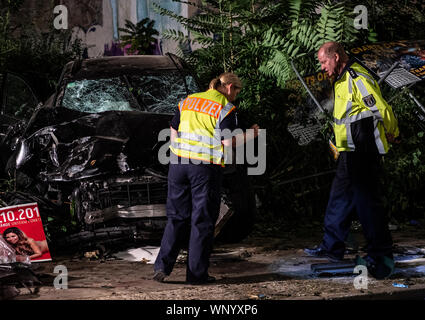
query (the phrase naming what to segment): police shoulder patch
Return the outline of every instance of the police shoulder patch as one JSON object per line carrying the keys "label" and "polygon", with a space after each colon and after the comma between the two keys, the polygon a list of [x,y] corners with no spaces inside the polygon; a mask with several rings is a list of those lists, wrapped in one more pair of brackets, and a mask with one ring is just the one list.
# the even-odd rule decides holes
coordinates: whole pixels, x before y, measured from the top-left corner
{"label": "police shoulder patch", "polygon": [[369,95],[362,98],[364,99],[362,99],[366,106],[370,108],[371,107],[375,105],[376,103],[376,101],[373,95],[371,94]]}
{"label": "police shoulder patch", "polygon": [[357,78],[358,76],[356,72],[351,68],[348,68],[348,71],[353,79]]}

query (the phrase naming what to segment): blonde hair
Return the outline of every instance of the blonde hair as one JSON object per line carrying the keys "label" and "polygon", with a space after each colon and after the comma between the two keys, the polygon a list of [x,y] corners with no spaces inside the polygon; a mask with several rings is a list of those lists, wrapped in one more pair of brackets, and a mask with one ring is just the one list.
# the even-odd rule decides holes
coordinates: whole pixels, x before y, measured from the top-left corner
{"label": "blonde hair", "polygon": [[238,76],[233,73],[229,72],[225,72],[220,75],[212,80],[211,81],[209,85],[209,89],[216,89],[221,85],[225,85],[232,84],[236,87],[242,88],[242,83]]}

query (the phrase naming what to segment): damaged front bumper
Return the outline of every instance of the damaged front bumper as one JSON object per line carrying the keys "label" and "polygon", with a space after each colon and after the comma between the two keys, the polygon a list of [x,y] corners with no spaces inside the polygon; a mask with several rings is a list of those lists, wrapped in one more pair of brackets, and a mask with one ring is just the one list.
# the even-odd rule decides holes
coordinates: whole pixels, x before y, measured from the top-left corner
{"label": "damaged front bumper", "polygon": [[166,177],[158,173],[154,176],[146,173],[152,172],[154,174],[152,170],[145,170],[146,174],[139,176],[134,176],[128,175],[127,177],[119,176],[103,180],[99,179],[86,181],[81,181],[70,196],[70,200],[74,203],[74,208],[79,221],[86,225],[92,225],[101,223],[105,223],[116,218],[126,219],[141,218],[166,218],[166,212],[165,205],[167,197],[167,182]]}
{"label": "damaged front bumper", "polygon": [[106,221],[118,218],[130,219],[137,218],[151,218],[166,217],[166,204],[157,204],[155,205],[140,205],[128,207],[121,205],[93,211],[89,211],[86,213],[84,221],[87,225],[93,224],[106,222]]}

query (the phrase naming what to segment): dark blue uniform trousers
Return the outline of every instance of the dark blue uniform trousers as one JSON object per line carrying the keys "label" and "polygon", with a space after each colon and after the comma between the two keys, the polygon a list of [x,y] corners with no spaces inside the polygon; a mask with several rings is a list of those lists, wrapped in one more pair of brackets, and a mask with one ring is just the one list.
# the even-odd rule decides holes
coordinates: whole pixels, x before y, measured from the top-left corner
{"label": "dark blue uniform trousers", "polygon": [[197,164],[171,164],[169,168],[168,183],[167,215],[168,219],[164,232],[159,253],[154,266],[155,271],[161,270],[168,276],[171,272],[181,248],[186,246],[189,233],[188,259],[187,263],[186,282],[203,282],[207,280],[208,274],[209,260],[213,246],[215,224],[219,214],[220,204],[220,191],[222,176],[222,169],[219,165]]}
{"label": "dark blue uniform trousers", "polygon": [[372,153],[350,152],[341,152],[338,161],[336,174],[332,185],[324,222],[324,236],[321,246],[324,250],[332,253],[342,259],[345,249],[345,242],[355,213],[356,212],[360,222],[367,242],[367,254],[373,259],[381,258],[385,256],[392,258],[392,239],[388,227],[388,222],[381,202],[379,176],[381,167],[380,162],[380,155]]}

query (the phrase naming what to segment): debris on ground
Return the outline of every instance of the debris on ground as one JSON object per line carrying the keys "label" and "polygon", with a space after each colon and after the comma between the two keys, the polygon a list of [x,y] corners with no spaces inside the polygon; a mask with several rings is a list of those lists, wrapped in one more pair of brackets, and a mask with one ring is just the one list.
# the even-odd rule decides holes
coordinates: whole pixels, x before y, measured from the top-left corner
{"label": "debris on ground", "polygon": [[[31,263],[16,262],[16,254],[13,248],[9,246],[7,242],[0,236],[0,300],[10,299],[20,294],[20,290],[16,287],[25,287],[32,294],[38,290],[38,287],[41,283],[31,267]],[[38,286],[32,292],[31,287],[35,285]]]}
{"label": "debris on ground", "polygon": [[[35,294],[38,292],[41,282],[38,277],[32,269],[31,265],[18,262],[8,263],[0,264],[0,300],[10,299],[20,294],[22,292],[17,288],[22,287],[27,289],[30,294]],[[31,290],[32,286],[35,289]]]}
{"label": "debris on ground", "polygon": [[4,237],[0,237],[0,262],[1,264],[5,264],[13,262],[16,262],[16,255],[15,250],[2,238]]}
{"label": "debris on ground", "polygon": [[421,223],[417,220],[412,219],[412,220],[409,221],[409,225],[414,226],[416,226],[421,227]]}
{"label": "debris on ground", "polygon": [[[353,275],[353,271],[356,265],[356,260],[344,260],[346,261],[331,263],[317,263],[311,264],[311,269],[313,273],[317,276],[322,277],[331,277],[340,276]],[[397,255],[394,260],[396,268],[394,273],[405,273],[408,271],[408,267],[417,266],[421,266],[425,265],[425,258],[422,257],[422,255]]]}
{"label": "debris on ground", "polygon": [[84,257],[91,260],[95,260],[99,259],[99,250],[94,250],[96,251],[89,251],[84,253]]}
{"label": "debris on ground", "polygon": [[399,226],[395,224],[388,224],[388,229],[391,231],[397,231],[399,228]]}
{"label": "debris on ground", "polygon": [[396,253],[406,255],[421,255],[419,254],[425,255],[425,248],[422,248],[414,246],[404,246],[394,245],[393,251]]}
{"label": "debris on ground", "polygon": [[394,286],[392,287],[403,288],[408,288],[409,286],[405,284],[402,284],[394,282],[392,285]]}
{"label": "debris on ground", "polygon": [[187,250],[181,250],[176,260],[176,263],[181,264],[187,263],[186,262],[188,254]]}
{"label": "debris on ground", "polygon": [[123,251],[114,254],[115,257],[123,260],[130,261],[140,262],[148,264],[154,264],[155,261],[160,249],[160,247],[148,246],[144,246],[146,247],[134,248]]}
{"label": "debris on ground", "polygon": [[266,295],[264,294],[250,294],[248,298],[248,299],[253,300],[261,300],[266,299]]}

